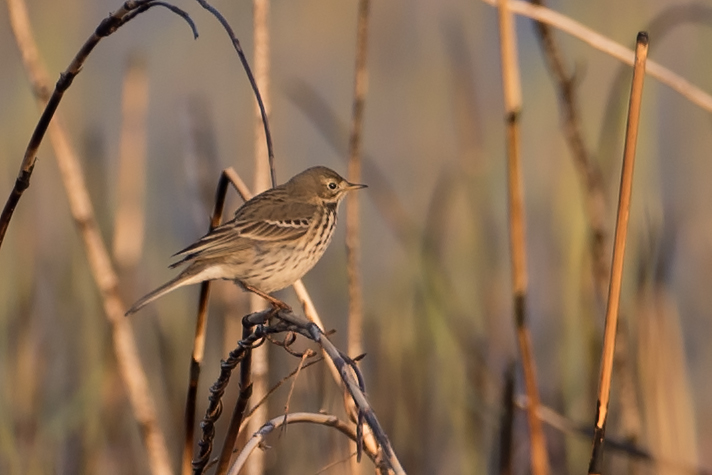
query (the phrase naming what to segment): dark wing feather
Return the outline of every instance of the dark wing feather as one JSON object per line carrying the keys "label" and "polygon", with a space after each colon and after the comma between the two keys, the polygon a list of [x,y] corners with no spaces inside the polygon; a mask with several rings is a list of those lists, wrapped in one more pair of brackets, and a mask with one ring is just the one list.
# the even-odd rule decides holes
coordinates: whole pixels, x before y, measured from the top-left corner
{"label": "dark wing feather", "polygon": [[269,195],[269,191],[280,191],[272,189],[252,199],[236,212],[234,219],[216,228],[195,243],[173,255],[184,258],[170,266],[175,267],[187,261],[199,258],[207,258],[237,252],[248,247],[257,245],[261,242],[272,242],[296,239],[304,235],[308,230],[317,210],[317,206],[309,203],[291,203],[279,193],[272,195],[270,206],[255,205]]}

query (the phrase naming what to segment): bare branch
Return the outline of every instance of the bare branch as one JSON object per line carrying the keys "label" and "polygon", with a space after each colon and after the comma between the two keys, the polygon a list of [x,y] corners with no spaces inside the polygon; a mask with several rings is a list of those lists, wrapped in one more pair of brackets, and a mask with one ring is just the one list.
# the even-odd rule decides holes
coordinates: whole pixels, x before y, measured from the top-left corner
{"label": "bare branch", "polygon": [[[121,8],[103,20],[75,56],[68,67],[60,76],[51,95],[48,75],[39,64],[39,55],[30,31],[27,12],[22,0],[6,0],[10,14],[12,27],[33,87],[33,93],[45,108],[38,122],[28,145],[14,186],[0,216],[0,246],[2,245],[10,220],[23,193],[30,185],[30,180],[36,160],[37,151],[46,133],[50,123],[65,92],[70,86],[73,80],[81,70],[88,56],[101,39],[110,35],[136,15],[131,12],[140,9],[144,10],[160,4],[144,0],[127,0]],[[195,29],[191,21],[191,28]],[[190,18],[185,14],[184,18]]]}
{"label": "bare branch", "polygon": [[268,121],[267,111],[254,76],[239,41],[235,35],[233,29],[221,13],[213,7],[205,0],[196,0],[200,5],[216,17],[223,27],[230,38],[245,71],[256,98],[260,111],[264,127],[271,173],[271,177],[272,187],[276,186],[276,174],[274,162],[274,155],[272,139]]}
{"label": "bare branch", "polygon": [[[254,434],[241,451],[227,475],[238,475],[253,451],[259,447],[267,436],[276,429],[284,427],[288,424],[303,423],[317,424],[335,428],[355,442],[357,437],[353,428],[333,415],[309,413],[294,413],[274,418],[263,425],[261,429]],[[366,450],[366,453],[377,466],[378,462],[377,454]]]}
{"label": "bare branch", "polygon": [[[215,432],[214,426],[222,410],[221,400],[233,370],[246,356],[251,349],[268,335],[288,331],[292,331],[308,338],[319,344],[337,369],[345,386],[355,403],[359,416],[367,423],[379,445],[386,463],[398,475],[405,474],[390,444],[388,437],[382,428],[364,393],[363,379],[354,362],[337,349],[315,323],[286,310],[280,310],[276,313],[273,309],[247,315],[243,320],[245,325],[256,325],[254,331],[241,340],[238,345],[222,363],[220,376],[210,389],[209,405],[202,424],[203,436],[199,443],[200,451],[193,464],[195,475],[202,474],[209,460]],[[262,323],[273,317],[277,320],[269,326]],[[377,453],[366,445],[366,452]]]}

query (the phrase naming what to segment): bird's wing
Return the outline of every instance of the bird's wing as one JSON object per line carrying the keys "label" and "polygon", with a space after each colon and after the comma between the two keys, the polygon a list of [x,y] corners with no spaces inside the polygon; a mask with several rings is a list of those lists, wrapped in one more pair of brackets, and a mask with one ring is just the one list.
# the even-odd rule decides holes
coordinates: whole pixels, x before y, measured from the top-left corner
{"label": "bird's wing", "polygon": [[197,257],[208,258],[226,253],[231,253],[261,243],[297,239],[306,233],[315,215],[317,209],[316,205],[306,204],[274,203],[267,212],[260,213],[242,212],[244,208],[239,209],[234,219],[217,227],[193,244],[175,254],[174,257],[183,257],[180,261],[170,266],[174,267]]}

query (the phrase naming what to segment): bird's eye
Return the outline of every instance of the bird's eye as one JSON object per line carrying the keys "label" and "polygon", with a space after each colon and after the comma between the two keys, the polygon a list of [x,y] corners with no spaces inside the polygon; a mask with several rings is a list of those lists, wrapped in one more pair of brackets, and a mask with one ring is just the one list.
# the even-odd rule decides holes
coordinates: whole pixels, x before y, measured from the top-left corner
{"label": "bird's eye", "polygon": [[332,190],[335,190],[337,188],[337,184],[333,182],[331,182],[328,184],[328,188]]}

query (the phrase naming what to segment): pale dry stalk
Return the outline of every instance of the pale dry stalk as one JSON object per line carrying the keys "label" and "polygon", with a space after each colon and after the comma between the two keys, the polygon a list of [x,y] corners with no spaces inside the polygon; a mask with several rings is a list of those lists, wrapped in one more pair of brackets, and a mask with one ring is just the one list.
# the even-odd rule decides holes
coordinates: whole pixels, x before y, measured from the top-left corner
{"label": "pale dry stalk", "polygon": [[[270,112],[270,40],[269,29],[270,7],[269,0],[253,0],[254,50],[254,70],[255,80],[262,96],[266,113],[269,118]],[[253,190],[257,194],[269,188],[275,179],[271,174],[270,166],[261,113],[259,107],[255,105],[254,185]],[[268,360],[268,345],[263,345],[252,351],[252,368],[253,400],[260,400],[268,390],[269,365]],[[264,471],[264,451],[258,451],[249,461],[246,468],[247,475],[261,475]],[[256,432],[267,418],[267,404],[258,408],[248,423],[248,433]],[[252,313],[265,308],[265,300],[254,294],[250,294],[250,306]]]}
{"label": "pale dry stalk", "polygon": [[134,57],[128,65],[124,80],[122,99],[122,124],[119,148],[118,195],[114,231],[113,254],[119,267],[125,269],[131,269],[139,262],[142,251],[144,234],[144,202],[146,183],[146,149],[147,145],[146,124],[149,94],[146,67],[142,60]]}
{"label": "pale dry stalk", "polygon": [[[83,240],[92,275],[101,294],[103,308],[112,330],[112,341],[120,375],[125,384],[134,415],[140,427],[152,474],[173,474],[164,435],[158,423],[155,401],[150,391],[145,371],[140,361],[130,321],[124,317],[125,306],[118,295],[118,279],[111,262],[108,251],[99,231],[79,160],[60,121],[55,117],[49,127],[49,133],[67,195],[72,216]],[[12,29],[22,56],[24,65],[33,87],[33,91],[40,105],[46,104],[51,86],[48,75],[41,64],[37,47],[30,26],[26,6],[23,0],[7,0]]]}
{"label": "pale dry stalk", "polygon": [[526,241],[524,219],[524,204],[521,172],[519,118],[522,103],[520,77],[517,53],[517,43],[512,14],[508,9],[508,0],[500,0],[498,4],[500,32],[502,74],[506,121],[509,219],[509,233],[512,275],[514,319],[524,375],[526,392],[530,402],[527,408],[527,417],[530,433],[530,445],[531,467],[533,475],[546,475],[549,471],[549,464],[545,438],[541,422],[537,415],[540,404],[531,339],[526,320],[527,271],[526,262]]}

